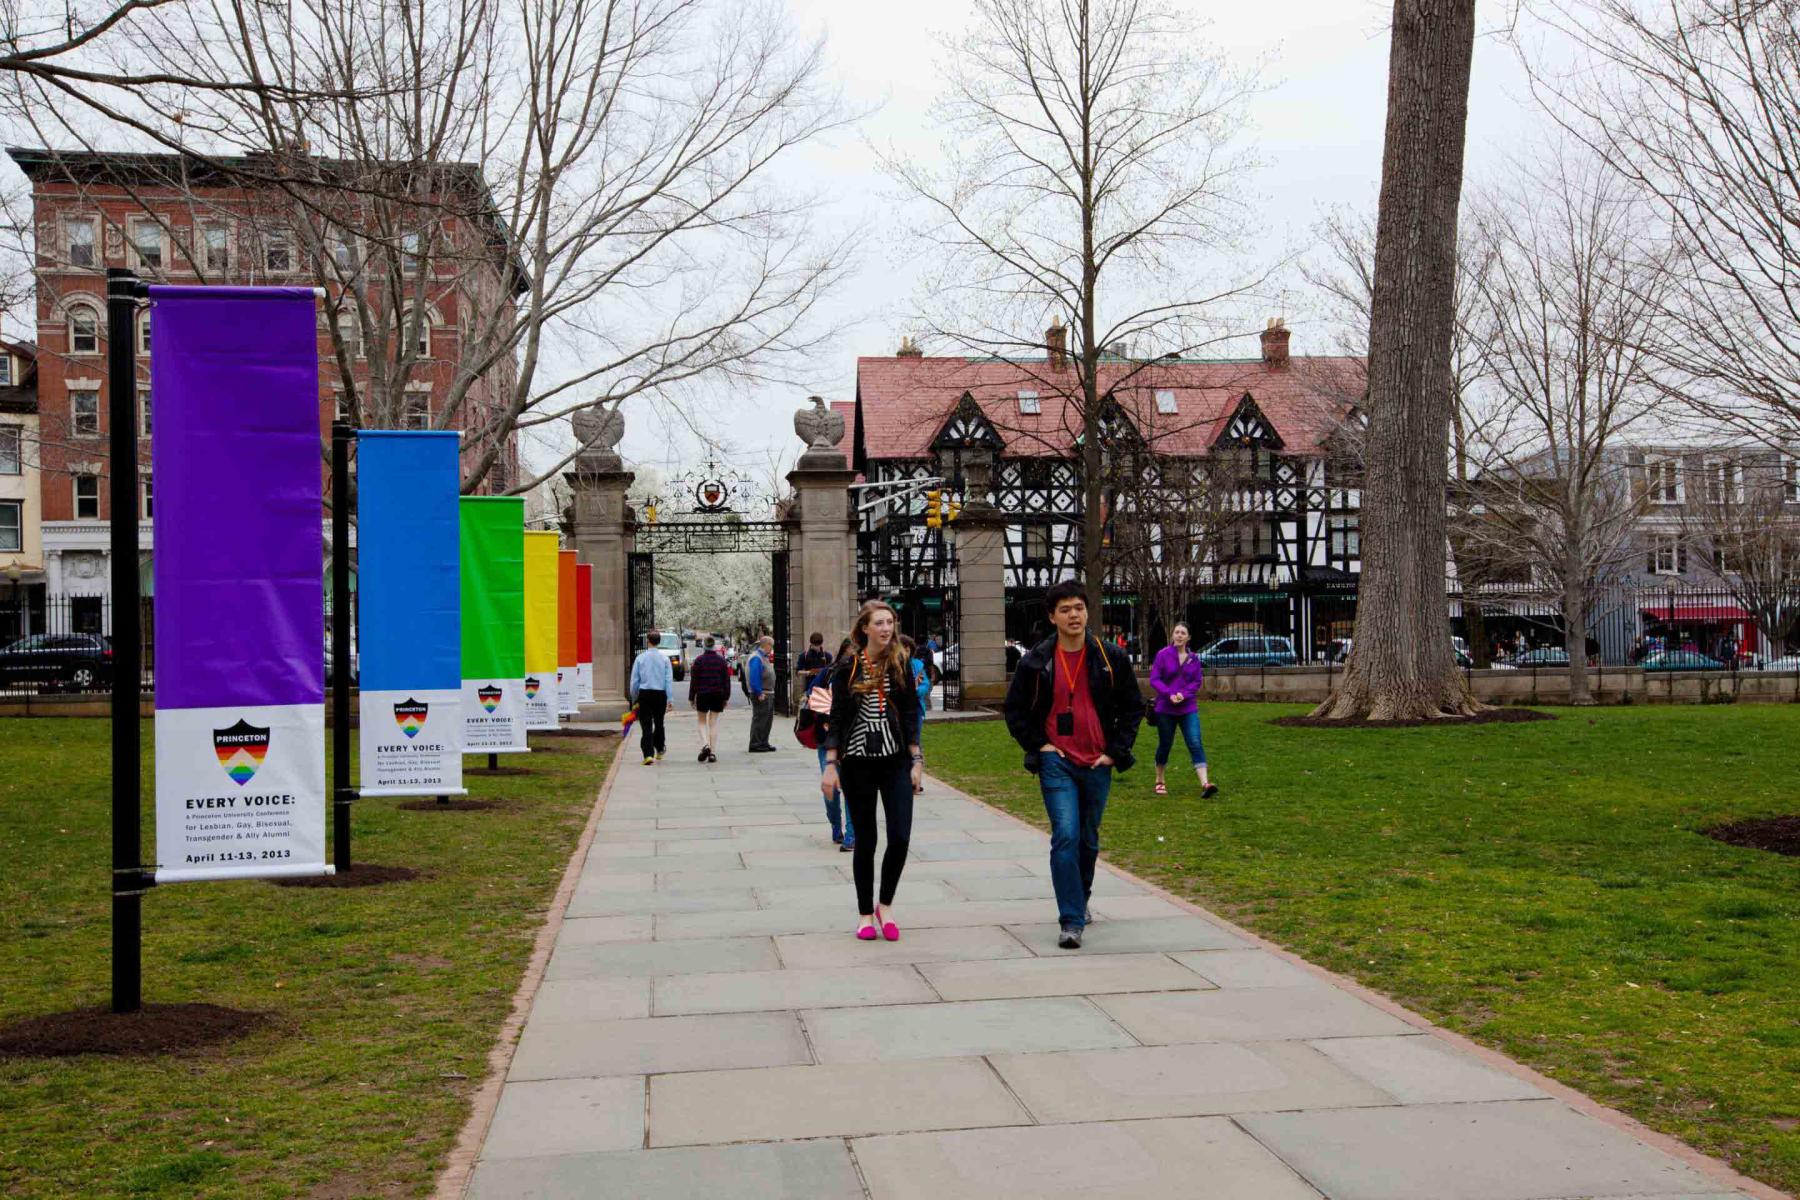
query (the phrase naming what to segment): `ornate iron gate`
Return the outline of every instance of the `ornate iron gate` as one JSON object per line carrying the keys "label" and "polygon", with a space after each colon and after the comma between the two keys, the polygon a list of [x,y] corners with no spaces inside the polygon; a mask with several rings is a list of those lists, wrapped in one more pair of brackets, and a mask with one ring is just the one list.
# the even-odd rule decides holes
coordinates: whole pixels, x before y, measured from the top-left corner
{"label": "ornate iron gate", "polygon": [[776,678],[775,699],[776,711],[785,716],[790,714],[791,675],[793,662],[789,596],[789,552],[784,549],[771,552],[774,655]]}
{"label": "ornate iron gate", "polygon": [[[943,624],[945,653],[941,655],[943,709],[953,711],[962,709],[962,634],[960,618],[960,589],[957,585],[942,589],[940,615]],[[954,656],[948,652],[951,647],[955,648]]]}
{"label": "ornate iron gate", "polygon": [[645,635],[655,627],[654,586],[654,554],[634,551],[628,555],[627,586],[627,603],[628,637],[625,650],[627,672],[629,673],[631,662],[645,645]]}

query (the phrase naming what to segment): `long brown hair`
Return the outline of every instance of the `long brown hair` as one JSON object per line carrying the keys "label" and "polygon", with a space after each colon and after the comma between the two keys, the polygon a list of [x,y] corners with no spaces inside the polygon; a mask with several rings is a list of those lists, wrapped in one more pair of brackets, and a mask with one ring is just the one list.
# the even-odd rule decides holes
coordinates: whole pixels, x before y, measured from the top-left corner
{"label": "long brown hair", "polygon": [[[886,601],[876,599],[865,602],[854,623],[850,636],[856,659],[851,675],[852,690],[860,692],[870,692],[884,687],[884,676],[891,676],[903,684],[907,677],[907,660],[901,647],[897,613]],[[876,613],[884,611],[894,617],[896,628],[880,663],[871,665],[881,668],[871,676],[862,670],[862,663],[866,660],[869,644],[868,627]]]}

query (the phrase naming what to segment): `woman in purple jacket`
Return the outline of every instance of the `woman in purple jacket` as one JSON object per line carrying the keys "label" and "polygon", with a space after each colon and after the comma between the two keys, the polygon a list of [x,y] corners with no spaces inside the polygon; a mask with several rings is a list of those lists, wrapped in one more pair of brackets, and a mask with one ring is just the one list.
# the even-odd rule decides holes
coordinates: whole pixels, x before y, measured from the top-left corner
{"label": "woman in purple jacket", "polygon": [[1155,794],[1166,795],[1165,770],[1176,730],[1180,729],[1196,770],[1204,799],[1216,795],[1219,789],[1210,782],[1196,704],[1204,682],[1204,668],[1198,656],[1190,648],[1191,634],[1185,623],[1178,622],[1172,629],[1172,642],[1159,651],[1152,665],[1150,683],[1155,695],[1153,717],[1158,729],[1158,743],[1155,755]]}

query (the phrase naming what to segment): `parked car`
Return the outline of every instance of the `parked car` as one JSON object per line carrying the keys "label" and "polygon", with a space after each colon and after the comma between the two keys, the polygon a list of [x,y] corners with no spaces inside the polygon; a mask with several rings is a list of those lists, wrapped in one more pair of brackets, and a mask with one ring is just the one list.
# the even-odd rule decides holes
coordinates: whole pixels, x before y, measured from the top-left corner
{"label": "parked car", "polygon": [[1207,668],[1234,667],[1289,666],[1297,665],[1298,660],[1290,638],[1277,636],[1237,636],[1218,639],[1198,652],[1202,662]]}
{"label": "parked car", "polygon": [[110,640],[98,634],[41,634],[22,638],[0,650],[0,684],[35,684],[41,687],[71,687],[77,690],[90,690],[109,684],[112,676],[113,652]]}
{"label": "parked car", "polygon": [[1765,662],[1759,668],[1764,671],[1785,672],[1800,672],[1800,655],[1790,655]]}
{"label": "parked car", "polygon": [[673,672],[673,678],[677,683],[684,680],[687,657],[683,641],[679,632],[674,630],[661,630],[658,648],[669,661]]}
{"label": "parked car", "polygon": [[[1341,664],[1348,658],[1353,646],[1353,638],[1342,638],[1331,641],[1323,654],[1323,661],[1329,664]],[[1473,667],[1473,661],[1466,651],[1464,640],[1460,637],[1452,637],[1453,657],[1458,667],[1466,669]]]}
{"label": "parked car", "polygon": [[1724,670],[1724,664],[1718,660],[1694,651],[1675,650],[1658,652],[1647,656],[1641,664],[1644,671],[1675,671]]}
{"label": "parked car", "polygon": [[1541,647],[1527,651],[1509,660],[1509,665],[1518,668],[1567,668],[1570,664],[1569,656],[1565,647]]}

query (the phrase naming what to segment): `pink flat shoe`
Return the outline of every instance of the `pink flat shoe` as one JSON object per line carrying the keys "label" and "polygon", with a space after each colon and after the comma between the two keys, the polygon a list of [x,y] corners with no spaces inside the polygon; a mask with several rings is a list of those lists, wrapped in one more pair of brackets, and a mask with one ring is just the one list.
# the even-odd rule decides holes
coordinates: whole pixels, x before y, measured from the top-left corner
{"label": "pink flat shoe", "polygon": [[872,926],[860,926],[856,933],[856,937],[860,940],[876,940],[878,935],[876,929]]}
{"label": "pink flat shoe", "polygon": [[889,942],[894,942],[899,940],[900,932],[896,924],[890,921],[883,924],[882,929],[882,935],[885,940]]}

